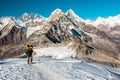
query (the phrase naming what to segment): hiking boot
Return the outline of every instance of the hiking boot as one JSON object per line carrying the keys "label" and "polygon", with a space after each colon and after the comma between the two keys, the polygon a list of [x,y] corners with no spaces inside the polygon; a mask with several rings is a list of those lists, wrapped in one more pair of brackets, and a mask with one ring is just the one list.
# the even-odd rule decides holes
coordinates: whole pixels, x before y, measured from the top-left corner
{"label": "hiking boot", "polygon": [[32,62],[29,62],[29,64],[32,64]]}

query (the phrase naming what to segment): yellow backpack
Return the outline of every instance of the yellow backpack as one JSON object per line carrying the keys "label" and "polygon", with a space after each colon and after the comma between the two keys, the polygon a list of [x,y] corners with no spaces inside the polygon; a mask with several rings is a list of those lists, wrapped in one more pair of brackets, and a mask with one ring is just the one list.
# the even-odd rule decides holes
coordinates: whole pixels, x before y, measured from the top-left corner
{"label": "yellow backpack", "polygon": [[28,50],[32,50],[33,49],[33,45],[29,45],[28,48]]}
{"label": "yellow backpack", "polygon": [[27,50],[32,50],[33,49],[33,45],[26,45],[25,48]]}

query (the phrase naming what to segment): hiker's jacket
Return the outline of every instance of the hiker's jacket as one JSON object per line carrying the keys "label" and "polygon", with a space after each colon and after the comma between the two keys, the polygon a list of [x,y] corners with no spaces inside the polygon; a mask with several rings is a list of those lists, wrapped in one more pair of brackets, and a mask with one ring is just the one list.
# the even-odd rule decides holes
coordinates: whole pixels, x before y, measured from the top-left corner
{"label": "hiker's jacket", "polygon": [[33,50],[33,46],[31,45],[26,45],[24,49],[25,52],[28,57],[31,57],[32,55]]}

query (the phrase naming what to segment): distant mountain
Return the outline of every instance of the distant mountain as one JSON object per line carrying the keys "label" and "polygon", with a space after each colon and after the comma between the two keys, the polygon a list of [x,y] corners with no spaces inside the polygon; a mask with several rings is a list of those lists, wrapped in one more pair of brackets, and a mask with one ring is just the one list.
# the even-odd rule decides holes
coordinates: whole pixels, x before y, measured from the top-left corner
{"label": "distant mountain", "polygon": [[25,13],[16,20],[19,20],[24,23],[25,22],[31,20],[39,19],[41,22],[44,22],[45,18],[38,14],[32,14],[34,13],[28,14],[29,13]]}
{"label": "distant mountain", "polygon": [[[35,48],[49,47],[54,46],[65,46],[70,49],[74,51],[76,51],[75,52],[74,56],[70,56],[74,58],[83,59],[89,61],[93,61],[95,62],[108,64],[113,66],[118,67],[120,66],[120,61],[119,63],[120,57],[120,49],[119,51],[120,45],[120,39],[119,32],[120,30],[119,17],[120,19],[119,15],[115,16],[116,17],[103,18],[99,17],[96,21],[86,20],[85,20],[81,18],[71,9],[69,10],[65,13],[61,10],[59,9],[55,9],[51,14],[49,18],[42,17],[41,15],[37,14],[31,14],[25,13],[21,16],[19,18],[13,17],[4,17],[0,19],[0,42],[1,50],[0,49],[1,53],[2,51],[1,58],[6,57],[11,57],[7,55],[9,54],[8,53],[22,52],[22,50],[25,44],[30,44],[34,45]],[[6,48],[11,45],[12,42],[12,47],[8,47],[10,48],[5,50],[7,51],[4,50],[5,46]],[[19,47],[19,51],[15,48],[15,47]],[[14,54],[12,55],[16,57],[16,55]],[[20,43],[18,44],[16,46],[16,43]]]}
{"label": "distant mountain", "polygon": [[85,23],[90,24],[94,26],[98,26],[101,25],[109,27],[114,27],[120,25],[120,21],[119,23],[120,19],[120,14],[115,16],[110,16],[107,18],[98,17],[95,21],[89,20],[85,20]]}

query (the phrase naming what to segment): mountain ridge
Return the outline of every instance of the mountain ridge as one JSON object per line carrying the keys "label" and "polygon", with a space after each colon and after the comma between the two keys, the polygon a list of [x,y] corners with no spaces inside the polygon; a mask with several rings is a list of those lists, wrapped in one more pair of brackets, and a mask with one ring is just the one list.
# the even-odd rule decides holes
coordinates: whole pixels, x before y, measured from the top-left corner
{"label": "mountain ridge", "polygon": [[[76,16],[76,18],[80,19],[81,21],[87,24],[93,25],[94,26],[98,26],[102,24],[102,25],[112,27],[119,25],[120,25],[119,21],[120,19],[120,14],[119,14],[115,16],[109,16],[106,18],[105,18],[98,16],[98,18],[96,20],[84,19],[79,16],[71,9],[70,9],[65,12],[64,12],[60,9],[58,8],[52,12],[51,15],[56,12],[60,12],[60,11],[64,13],[64,14],[68,14],[66,13],[70,12]],[[36,18],[42,17],[44,16],[42,16],[38,14],[32,13],[28,14],[26,11],[22,16],[18,17],[20,20],[20,18],[25,16],[30,17],[30,15],[34,15],[35,17],[34,17],[30,19],[35,19],[36,16]],[[1,17],[0,19],[3,18],[4,18],[6,17]],[[13,17],[14,17],[14,16],[10,16]],[[8,15],[7,17],[9,17]],[[15,17],[15,18],[16,18],[17,17]],[[50,18],[50,17],[49,16],[49,18]],[[48,18],[46,18],[46,19],[47,19]],[[44,17],[44,18],[45,18],[45,17]]]}

